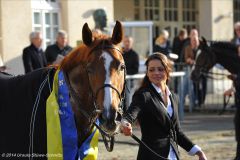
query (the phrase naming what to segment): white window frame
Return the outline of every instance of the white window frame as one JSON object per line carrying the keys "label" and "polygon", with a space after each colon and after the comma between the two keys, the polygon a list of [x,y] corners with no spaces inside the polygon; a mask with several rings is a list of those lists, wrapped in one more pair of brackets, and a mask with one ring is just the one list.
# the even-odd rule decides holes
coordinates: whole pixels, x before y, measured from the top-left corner
{"label": "white window frame", "polygon": [[[58,29],[57,30],[61,28],[60,9],[59,0],[56,0],[56,2],[52,2],[51,0],[33,0],[31,1],[32,9],[32,30],[36,32],[36,28],[40,28],[40,30],[42,33],[43,38],[43,42],[42,46],[44,50],[47,46],[47,45],[55,43],[56,39],[56,33],[54,33],[54,29]],[[39,13],[40,15],[40,24],[35,24],[34,21],[34,13]],[[50,24],[46,24],[46,20],[45,17],[46,13],[49,13],[50,15]],[[58,24],[53,24],[54,19],[53,18],[53,14],[57,14],[57,18]],[[49,28],[50,28],[50,36],[48,39],[46,29]]]}
{"label": "white window frame", "polygon": [[[158,35],[161,29],[166,29],[168,30],[170,35],[169,39],[172,40],[177,34],[181,28],[185,27],[189,30],[192,28],[198,28],[198,17],[197,13],[199,8],[198,4],[200,0],[158,0],[159,4],[159,6],[145,6],[145,1],[150,2],[150,0],[132,0],[134,5],[134,17],[139,17],[139,20],[145,20],[147,21],[151,19],[146,19],[147,16],[145,14],[145,9],[159,10],[159,18],[153,19],[152,21],[154,22],[153,29],[154,32],[153,35],[155,39]],[[184,14],[183,16],[184,11],[185,13],[190,14],[191,18],[189,21],[183,21]],[[177,13],[176,19],[174,18],[176,13]],[[195,16],[195,19],[192,17]],[[155,1],[151,0],[153,2]],[[177,3],[177,5],[174,4]],[[187,5],[182,5],[185,4]],[[185,7],[188,6],[190,7]]]}

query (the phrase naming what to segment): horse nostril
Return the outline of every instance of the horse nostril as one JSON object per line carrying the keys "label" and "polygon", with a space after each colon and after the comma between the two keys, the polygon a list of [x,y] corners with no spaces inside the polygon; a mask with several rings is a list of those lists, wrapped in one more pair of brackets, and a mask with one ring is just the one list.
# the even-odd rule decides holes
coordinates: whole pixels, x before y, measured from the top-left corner
{"label": "horse nostril", "polygon": [[120,119],[121,119],[121,114],[117,114],[119,113],[115,110],[113,108],[110,112],[104,111],[100,116],[99,114],[99,118],[100,124],[106,129],[104,130],[112,132],[115,131],[118,125],[118,122],[115,120]]}
{"label": "horse nostril", "polygon": [[117,125],[115,121],[109,121],[111,120],[107,121],[107,126],[109,130],[115,130]]}

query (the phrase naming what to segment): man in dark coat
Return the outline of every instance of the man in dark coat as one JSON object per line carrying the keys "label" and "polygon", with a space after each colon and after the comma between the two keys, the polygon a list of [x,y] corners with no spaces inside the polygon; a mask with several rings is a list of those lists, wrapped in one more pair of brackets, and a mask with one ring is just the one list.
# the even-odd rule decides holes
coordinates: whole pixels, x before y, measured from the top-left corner
{"label": "man in dark coat", "polygon": [[23,49],[23,53],[22,57],[25,71],[25,73],[27,73],[39,68],[45,67],[47,64],[46,58],[41,47],[42,43],[42,36],[40,32],[34,31],[36,32],[31,32],[29,37],[31,42],[30,46],[27,47]]}
{"label": "man in dark coat", "polygon": [[64,56],[66,56],[72,49],[73,48],[68,45],[68,41],[67,39],[68,37],[66,32],[62,30],[59,30],[56,39],[56,43],[52,45],[49,45],[46,49],[45,54],[47,59],[47,63],[50,64],[58,64],[63,60]]}
{"label": "man in dark coat", "polygon": [[123,57],[125,62],[127,73],[127,75],[131,75],[136,74],[138,73],[139,63],[139,57],[137,53],[132,49],[133,43],[133,38],[131,37],[126,36],[124,39],[123,43],[124,47]]}
{"label": "man in dark coat", "polygon": [[[182,49],[187,38],[187,30],[183,28],[183,29],[180,30],[178,36],[175,37],[173,41],[172,52],[178,55],[179,58],[178,59],[174,62],[183,62],[182,60],[184,59],[180,59],[181,56],[182,58],[181,52],[182,54]],[[178,72],[178,68],[180,67],[176,68]]]}
{"label": "man in dark coat", "polygon": [[[235,35],[234,33],[234,37],[235,38],[231,39],[231,43],[232,43],[238,47],[238,51],[240,48],[240,22],[239,21],[235,23],[234,26],[234,31]],[[236,107],[237,105],[237,97],[235,96],[237,96],[235,92],[234,97],[234,103],[235,103],[233,107]],[[239,51],[238,55],[240,56],[239,54],[240,52],[239,50],[238,53]]]}
{"label": "man in dark coat", "polygon": [[235,131],[235,136],[237,143],[236,156],[234,160],[240,160],[240,71],[238,74],[234,74],[229,76],[230,79],[233,80],[233,87],[225,91],[224,94],[226,96],[232,96],[234,93],[235,91],[235,99],[236,111],[234,119]]}
{"label": "man in dark coat", "polygon": [[[132,49],[133,45],[133,38],[128,36],[126,36],[123,41],[123,47],[124,45],[123,52],[123,57],[125,62],[127,75],[133,75],[138,73],[139,65],[139,57],[137,53]],[[126,94],[125,103],[124,107],[124,111],[126,110],[129,105],[131,100],[130,98],[130,94],[127,88],[125,92]],[[127,81],[127,85],[131,93],[131,89],[134,87],[134,83],[133,79],[128,79]]]}

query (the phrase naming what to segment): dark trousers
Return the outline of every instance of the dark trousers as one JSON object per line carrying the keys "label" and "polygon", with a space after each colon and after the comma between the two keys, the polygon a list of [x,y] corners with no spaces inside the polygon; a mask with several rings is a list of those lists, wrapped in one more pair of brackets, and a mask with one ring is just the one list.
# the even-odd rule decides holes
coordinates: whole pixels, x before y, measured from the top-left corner
{"label": "dark trousers", "polygon": [[198,104],[200,107],[203,103],[204,104],[205,99],[206,95],[207,85],[207,78],[205,77],[201,77],[199,82],[198,83],[194,83],[194,90],[195,98],[198,102],[197,106]]}
{"label": "dark trousers", "polygon": [[236,155],[236,159],[234,160],[240,160],[240,106],[237,106],[237,108],[234,119],[235,131],[235,135],[237,144]]}

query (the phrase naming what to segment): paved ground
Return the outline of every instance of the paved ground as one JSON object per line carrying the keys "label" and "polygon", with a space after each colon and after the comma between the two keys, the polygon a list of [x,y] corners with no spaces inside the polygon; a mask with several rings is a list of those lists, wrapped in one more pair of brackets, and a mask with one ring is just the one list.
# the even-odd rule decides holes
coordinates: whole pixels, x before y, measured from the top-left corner
{"label": "paved ground", "polygon": [[[233,124],[233,112],[229,113],[225,113],[224,115],[219,115],[216,113],[191,113],[185,114],[185,117],[181,124],[184,131],[190,138],[204,150],[209,160],[233,160],[235,153],[234,127]],[[138,145],[135,141],[130,138],[132,137],[126,137],[122,135],[116,135],[116,141],[114,149],[112,152],[107,152],[102,142],[100,142],[99,147],[99,160],[135,160],[137,155]],[[181,159],[186,160],[197,160],[197,157],[192,157],[187,155],[185,151],[181,149]],[[133,133],[140,137],[140,132],[138,128],[135,128]]]}

